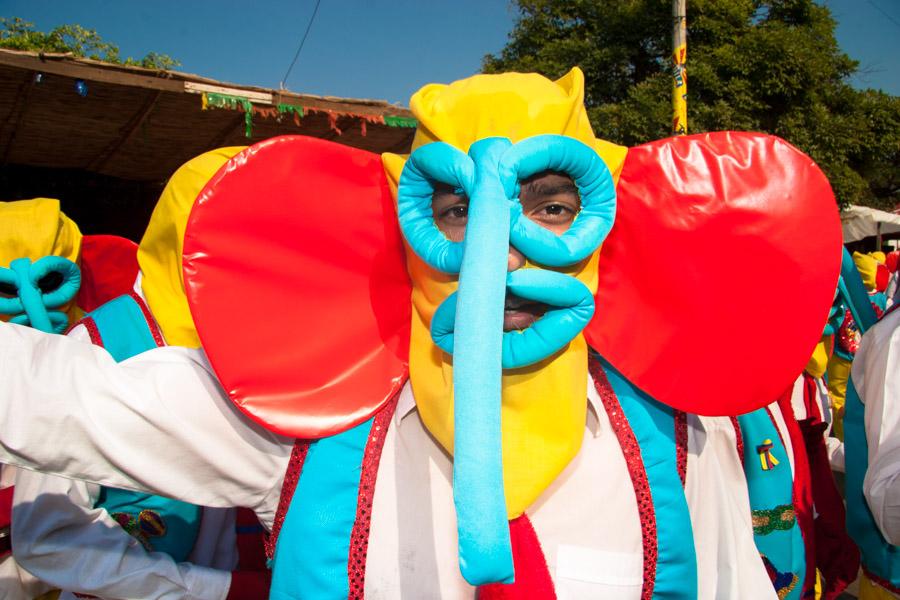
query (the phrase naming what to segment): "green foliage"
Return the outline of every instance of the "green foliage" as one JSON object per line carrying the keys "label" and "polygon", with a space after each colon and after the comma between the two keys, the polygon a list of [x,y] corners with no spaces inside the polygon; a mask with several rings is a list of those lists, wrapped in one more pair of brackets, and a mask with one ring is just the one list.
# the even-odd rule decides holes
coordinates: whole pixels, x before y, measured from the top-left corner
{"label": "green foliage", "polygon": [[172,69],[181,63],[167,55],[151,52],[141,59],[120,58],[118,46],[102,40],[98,33],[92,29],[88,29],[76,24],[58,26],[48,33],[35,31],[34,24],[15,17],[9,19],[0,17],[0,48],[58,53],[71,53],[76,57],[88,58],[118,64],[156,69]]}
{"label": "green foliage", "polygon": [[[878,91],[853,89],[847,81],[858,65],[838,48],[834,35],[835,23],[828,8],[809,0],[689,0],[688,5],[688,121],[690,133],[720,130],[748,130],[772,133],[786,139],[809,154],[826,171],[841,205],[852,203],[892,209],[900,200],[900,98]],[[484,71],[534,71],[558,78],[576,64],[585,72],[587,109],[597,134],[622,144],[633,145],[671,135],[671,0],[515,0],[520,15],[503,51],[484,57]]]}

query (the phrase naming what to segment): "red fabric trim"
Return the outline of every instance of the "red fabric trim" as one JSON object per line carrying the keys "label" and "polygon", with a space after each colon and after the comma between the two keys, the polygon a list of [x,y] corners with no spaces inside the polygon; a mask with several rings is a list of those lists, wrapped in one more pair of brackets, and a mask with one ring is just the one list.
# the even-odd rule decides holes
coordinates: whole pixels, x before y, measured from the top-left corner
{"label": "red fabric trim", "polygon": [[[789,389],[778,401],[778,405],[781,411],[792,447],[794,462],[793,493],[793,503],[798,525],[800,529],[804,544],[806,559],[806,569],[802,597],[814,597],[814,590],[816,578],[816,542],[815,538],[813,493],[809,461],[802,432],[794,416],[791,401],[792,390]],[[777,423],[773,420],[773,425],[778,429]]]}
{"label": "red fabric trim", "polygon": [[556,596],[554,586],[542,548],[532,525],[525,513],[509,522],[515,573],[515,581],[511,584],[501,584],[497,583],[480,586],[476,596],[478,600],[555,600]]}
{"label": "red fabric trim", "polygon": [[11,511],[13,496],[14,486],[10,486],[5,488],[0,489],[0,529],[11,526]]}
{"label": "red fabric trim", "polygon": [[269,572],[251,571],[233,571],[231,574],[231,580],[227,596],[225,600],[257,600],[268,597],[271,580],[271,576]]}
{"label": "red fabric trim", "polygon": [[744,446],[742,430],[736,416],[730,416],[729,419],[734,429],[736,437],[736,450],[743,468],[745,460],[744,455]]}
{"label": "red fabric trim", "polygon": [[622,410],[621,406],[598,361],[592,358],[589,362],[589,370],[597,390],[623,453],[636,496],[641,524],[643,552],[643,586],[641,596],[642,600],[650,600],[653,594],[658,556],[657,524],[649,484],[641,455],[641,451],[633,432]]}
{"label": "red fabric trim", "polygon": [[361,471],[356,518],[351,534],[348,566],[349,600],[362,600],[364,596],[364,588],[367,552],[369,539],[372,505],[380,460],[384,444],[398,401],[400,391],[399,389],[381,410],[375,416],[365,448]]}
{"label": "red fabric trim", "polygon": [[888,581],[874,574],[863,565],[862,571],[869,579],[872,582],[896,595],[900,596],[900,587],[893,585]]}
{"label": "red fabric trim", "polygon": [[[809,418],[797,422],[803,437],[809,465],[813,503],[817,515],[814,520],[815,564],[822,574],[822,600],[836,600],[851,582],[856,579],[859,568],[860,558],[859,550],[848,534],[846,528],[846,513],[843,500],[837,488],[830,465],[824,436],[827,425],[821,420],[819,411],[809,413]],[[814,378],[804,373],[804,401],[807,406],[819,407],[818,390]]]}
{"label": "red fabric trim", "polygon": [[802,375],[803,379],[803,400],[806,412],[807,418],[817,422],[822,420],[822,415],[819,401],[818,400],[818,389],[816,383],[816,379],[808,373],[804,372]]}
{"label": "red fabric trim", "polygon": [[[770,419],[778,435],[781,443],[787,450],[787,446],[781,430],[769,406],[765,406],[765,410]],[[783,414],[785,421],[787,421],[787,417]],[[790,400],[790,396],[788,395],[788,401]],[[792,410],[790,414],[793,414]],[[790,394],[790,392],[786,393]]]}
{"label": "red fabric trim", "polygon": [[72,330],[80,325],[85,327],[88,332],[92,344],[100,347],[104,347],[104,344],[98,328],[92,317],[85,317],[70,326],[65,333],[67,336]]}
{"label": "red fabric trim", "polygon": [[310,441],[297,439],[295,442],[285,475],[271,533],[265,541],[265,549],[266,555],[269,560],[273,559],[278,537],[298,482],[309,447]]}
{"label": "red fabric trim", "polygon": [[674,430],[676,449],[677,469],[683,488],[686,482],[687,455],[688,443],[687,415],[684,411],[673,410],[674,422]]}
{"label": "red fabric trim", "polygon": [[158,347],[162,347],[166,345],[158,325],[155,320],[145,302],[139,295],[132,290],[128,295],[137,303],[146,321],[154,340]]}
{"label": "red fabric trim", "polygon": [[254,511],[248,508],[238,507],[236,517],[236,543],[238,550],[239,561],[237,571],[267,571],[266,567],[265,532]]}

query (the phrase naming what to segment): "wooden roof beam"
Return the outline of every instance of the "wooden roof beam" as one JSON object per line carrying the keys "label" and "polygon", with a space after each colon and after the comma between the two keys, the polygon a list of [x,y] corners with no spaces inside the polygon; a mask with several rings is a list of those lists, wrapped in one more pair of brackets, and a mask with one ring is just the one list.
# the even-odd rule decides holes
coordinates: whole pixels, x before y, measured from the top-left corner
{"label": "wooden roof beam", "polygon": [[112,142],[90,162],[86,170],[99,172],[118,151],[123,146],[129,141],[145,122],[153,110],[162,94],[162,90],[156,90],[149,93],[146,100],[140,108],[124,126],[122,127],[120,137]]}
{"label": "wooden roof beam", "polygon": [[[208,145],[209,149],[213,149],[221,147],[223,143],[233,135],[238,128],[243,129],[245,125],[245,116],[243,112],[239,112],[236,117],[230,120],[228,124],[215,137],[211,139]],[[250,145],[249,139],[246,144]]]}
{"label": "wooden roof beam", "polygon": [[26,112],[27,104],[28,99],[35,85],[35,73],[31,71],[26,71],[25,76],[19,88],[14,106],[10,112],[6,120],[0,128],[0,132],[4,131],[11,120],[15,119],[13,126],[6,143],[0,160],[0,164],[6,164],[22,121]]}

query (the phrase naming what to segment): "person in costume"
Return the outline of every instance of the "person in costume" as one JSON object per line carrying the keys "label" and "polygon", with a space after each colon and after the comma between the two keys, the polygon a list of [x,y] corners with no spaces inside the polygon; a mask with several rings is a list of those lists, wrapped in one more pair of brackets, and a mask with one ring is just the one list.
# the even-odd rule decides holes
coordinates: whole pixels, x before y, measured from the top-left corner
{"label": "person in costume", "polygon": [[[835,599],[857,576],[859,565],[859,552],[846,530],[846,515],[842,496],[837,487],[832,471],[833,466],[843,472],[843,444],[830,434],[832,421],[830,400],[825,379],[827,364],[837,325],[843,318],[844,310],[839,290],[822,337],[801,377],[796,380],[790,395],[790,411],[799,428],[799,436],[795,430],[792,435],[800,440],[802,448],[792,454],[792,466],[799,461],[801,465],[794,468],[794,503],[807,503],[799,511],[809,515],[803,535],[807,548],[807,562],[813,564],[817,570],[816,598]],[[786,399],[779,403],[787,412]],[[786,422],[789,431],[793,430],[790,422]]]}
{"label": "person in costume", "polygon": [[[81,285],[80,263],[82,237],[77,225],[62,213],[57,199],[37,198],[15,202],[0,202],[0,320],[16,322],[60,333],[82,315],[75,299]],[[0,464],[0,581],[5,592],[4,598],[30,600],[52,589],[22,568],[11,555],[11,526],[14,486],[18,469]]]}
{"label": "person in costume", "polygon": [[899,313],[893,308],[876,324],[877,314],[869,300],[867,289],[859,275],[847,273],[844,277],[848,290],[848,304],[863,335],[853,363],[852,372],[847,388],[845,423],[846,493],[848,530],[860,549],[863,574],[860,579],[860,598],[864,600],[880,600],[900,597],[900,521],[897,508],[900,491],[897,463],[898,397],[897,363]]}
{"label": "person in costume", "polygon": [[[855,354],[860,342],[860,333],[859,328],[849,308],[845,306],[844,317],[837,329],[834,346],[834,351],[828,362],[827,371],[828,388],[833,410],[833,430],[836,437],[843,442],[843,417],[847,385],[851,367]],[[887,285],[886,266],[878,261],[877,255],[882,253],[865,254],[853,251],[852,259],[866,289],[875,312],[880,316],[887,307],[887,299],[884,292]]]}
{"label": "person in costume", "polygon": [[[410,102],[419,125],[410,157],[375,155],[308,138],[278,138],[250,147],[214,176],[191,211],[181,259],[190,311],[204,348],[158,347],[118,365],[104,351],[10,326],[0,328],[0,368],[12,391],[7,407],[27,401],[42,433],[61,433],[61,423],[42,415],[53,408],[54,385],[75,380],[95,397],[116,400],[114,415],[99,405],[66,425],[83,439],[64,456],[35,447],[25,432],[0,420],[0,456],[44,470],[172,495],[203,504],[252,506],[272,532],[273,598],[422,597],[542,598],[777,597],[753,544],[750,511],[732,424],[724,415],[754,410],[788,386],[819,336],[838,274],[840,229],[827,181],[809,159],[779,139],[753,134],[711,134],[661,141],[628,150],[594,138],[583,105],[583,76],[577,68],[556,82],[528,73],[485,76],[422,88]],[[724,375],[730,362],[747,360],[763,350],[755,340],[728,343],[764,301],[796,311],[796,282],[811,292],[758,380],[735,388]],[[707,251],[727,242],[746,267],[740,278],[728,277]],[[640,273],[661,243],[690,268]],[[116,445],[123,431],[140,432],[155,454]],[[811,220],[815,238],[786,234]],[[787,255],[797,259],[773,274],[768,264]],[[78,352],[78,373],[58,358]],[[162,461],[179,461],[184,469],[161,472]],[[112,469],[107,444],[120,449]],[[823,256],[811,270],[801,257]],[[795,202],[759,202],[782,194]],[[163,440],[152,431],[177,431]]]}
{"label": "person in costume", "polygon": [[[106,598],[176,597],[181,598],[223,598],[229,593],[231,574],[236,564],[234,509],[207,509],[146,494],[114,489],[29,471],[18,472],[12,509],[12,546],[19,565],[55,588],[63,590],[61,598],[74,598],[76,593]],[[94,305],[104,298],[78,296],[84,308],[91,310],[67,333],[72,338],[104,346],[119,358],[126,358],[129,350],[138,350],[142,335],[155,348],[154,338],[159,338],[158,329],[137,292],[128,293],[136,278],[138,251],[144,266],[164,262],[173,244],[173,215],[187,197],[188,206],[208,177],[241,148],[232,148],[197,159],[174,174],[165,191],[140,250],[130,241],[132,270],[126,275],[128,285],[119,285],[110,304]],[[101,269],[108,280],[112,265],[109,245],[102,252],[103,259],[86,265],[89,281]],[[147,268],[143,284],[155,290],[178,287],[161,280],[169,274]],[[34,220],[19,221],[17,230],[26,235],[41,231]],[[9,236],[0,242],[4,252],[22,253]],[[32,323],[41,324],[32,309],[26,313]],[[25,213],[16,203],[8,205],[16,215]],[[27,301],[19,276],[19,299]],[[55,258],[42,258],[36,265]],[[81,241],[76,229],[72,236]]]}

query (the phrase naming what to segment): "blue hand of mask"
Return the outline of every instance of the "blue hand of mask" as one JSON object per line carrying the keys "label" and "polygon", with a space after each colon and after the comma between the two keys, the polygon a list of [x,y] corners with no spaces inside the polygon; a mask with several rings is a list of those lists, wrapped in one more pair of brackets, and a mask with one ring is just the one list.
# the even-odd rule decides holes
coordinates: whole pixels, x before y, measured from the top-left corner
{"label": "blue hand of mask", "polygon": [[80,288],[81,276],[77,265],[67,259],[56,256],[47,256],[33,262],[28,258],[21,258],[11,261],[9,268],[0,268],[0,291],[6,292],[0,299],[0,314],[11,316],[10,322],[21,325],[28,326],[50,333],[63,333],[68,325],[68,316],[63,312],[50,309],[59,308],[73,299]]}

